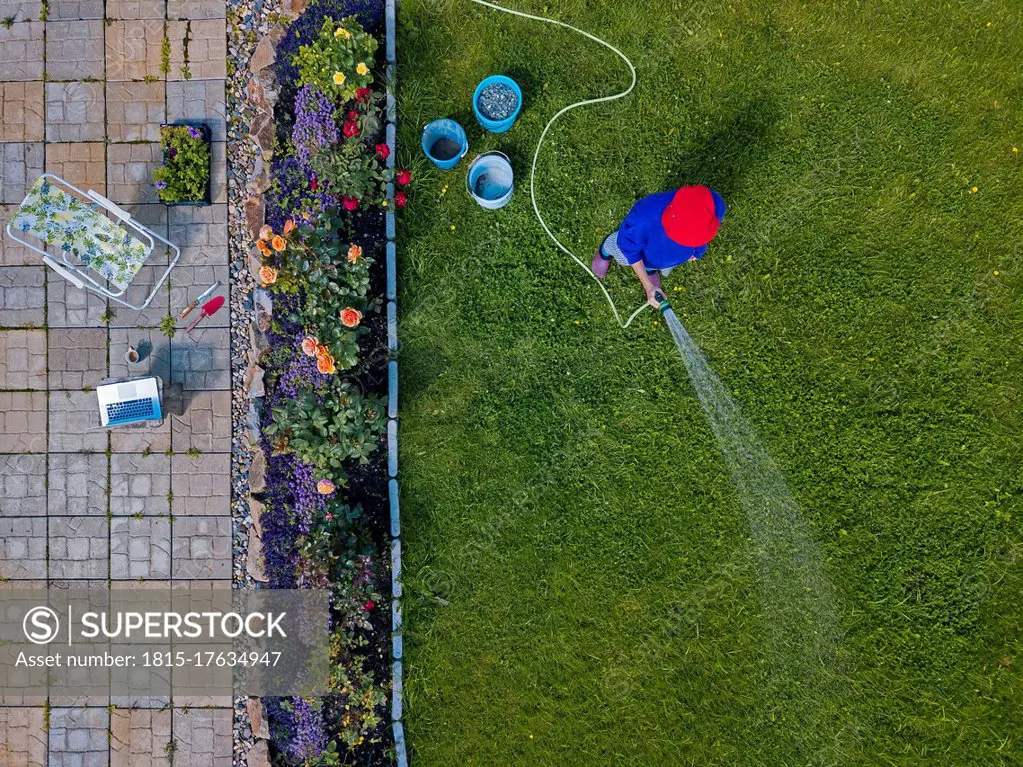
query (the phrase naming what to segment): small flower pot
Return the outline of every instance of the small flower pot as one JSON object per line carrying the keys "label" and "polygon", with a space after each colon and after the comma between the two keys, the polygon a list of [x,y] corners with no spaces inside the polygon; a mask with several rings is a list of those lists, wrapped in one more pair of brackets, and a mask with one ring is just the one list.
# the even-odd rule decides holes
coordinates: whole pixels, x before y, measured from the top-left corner
{"label": "small flower pot", "polygon": [[[211,204],[212,158],[212,136],[209,126],[202,121],[181,120],[171,123],[163,124],[160,128],[173,127],[187,127],[196,128],[201,134],[201,139],[209,149],[209,161],[210,165],[204,194],[201,199],[174,201],[160,201],[169,206],[206,206]],[[163,146],[163,160],[165,166],[170,159],[170,147]]]}

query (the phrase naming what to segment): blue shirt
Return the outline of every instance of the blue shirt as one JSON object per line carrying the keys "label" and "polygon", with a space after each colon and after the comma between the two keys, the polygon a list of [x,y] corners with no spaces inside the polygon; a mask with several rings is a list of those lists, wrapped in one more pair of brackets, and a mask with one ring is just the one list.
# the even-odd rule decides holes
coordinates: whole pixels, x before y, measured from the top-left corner
{"label": "blue shirt", "polygon": [[[669,238],[662,224],[663,213],[675,196],[675,190],[644,197],[635,204],[619,228],[617,240],[617,245],[631,265],[642,260],[649,269],[665,269],[680,265],[694,257],[701,258],[707,250],[707,245],[696,247],[684,246]],[[722,221],[727,207],[719,194],[711,189],[718,221]]]}

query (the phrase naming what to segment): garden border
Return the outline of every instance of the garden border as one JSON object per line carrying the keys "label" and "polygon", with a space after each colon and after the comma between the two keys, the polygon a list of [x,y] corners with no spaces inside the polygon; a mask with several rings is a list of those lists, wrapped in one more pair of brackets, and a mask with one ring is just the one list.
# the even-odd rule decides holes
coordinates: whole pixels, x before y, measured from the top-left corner
{"label": "garden border", "polygon": [[[390,358],[388,364],[388,421],[387,436],[388,492],[390,513],[392,609],[392,689],[391,712],[397,767],[407,767],[408,762],[403,720],[403,650],[400,513],[398,474],[398,361],[396,286],[396,227],[394,207],[394,182],[387,186],[389,209],[386,214],[386,280],[388,349]],[[385,163],[389,169],[395,164],[397,117],[395,88],[396,80],[396,0],[385,0],[386,56],[386,143],[391,151]]]}

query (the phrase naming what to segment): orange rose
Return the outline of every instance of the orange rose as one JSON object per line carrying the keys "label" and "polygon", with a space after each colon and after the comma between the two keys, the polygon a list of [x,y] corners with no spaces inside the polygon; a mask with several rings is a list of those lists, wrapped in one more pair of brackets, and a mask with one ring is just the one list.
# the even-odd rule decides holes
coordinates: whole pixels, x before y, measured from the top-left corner
{"label": "orange rose", "polygon": [[284,238],[279,235],[275,235],[271,242],[273,249],[279,252],[285,250],[286,246],[286,242]]}
{"label": "orange rose", "polygon": [[319,357],[326,356],[330,356],[328,347],[324,345],[317,345],[316,352],[316,356]]}
{"label": "orange rose", "polygon": [[330,495],[335,491],[336,487],[335,483],[331,480],[327,478],[318,480],[317,485],[317,490],[320,495]]}
{"label": "orange rose", "polygon": [[296,225],[292,219],[289,219],[285,221],[283,228],[283,232],[285,236],[289,235],[293,231],[296,229]]}
{"label": "orange rose", "polygon": [[348,251],[347,256],[349,263],[354,264],[363,256],[363,250],[361,246],[352,243]]}
{"label": "orange rose", "polygon": [[319,343],[317,338],[314,336],[308,336],[302,340],[301,345],[302,352],[307,356],[312,357],[318,356]]}
{"label": "orange rose", "polygon": [[269,266],[262,266],[259,270],[259,278],[262,283],[267,286],[274,284],[278,278],[278,274],[277,270]]}
{"label": "orange rose", "polygon": [[363,316],[361,312],[353,308],[349,307],[341,311],[340,315],[342,323],[347,327],[353,328],[358,326]]}
{"label": "orange rose", "polygon": [[317,368],[320,373],[326,375],[336,373],[335,360],[330,354],[317,357]]}
{"label": "orange rose", "polygon": [[269,255],[269,249],[267,246],[265,241],[261,239],[256,241],[256,246],[260,253],[264,255]]}
{"label": "orange rose", "polygon": [[273,236],[273,230],[269,225],[265,224],[261,228],[259,234],[259,239],[264,240],[270,240]]}

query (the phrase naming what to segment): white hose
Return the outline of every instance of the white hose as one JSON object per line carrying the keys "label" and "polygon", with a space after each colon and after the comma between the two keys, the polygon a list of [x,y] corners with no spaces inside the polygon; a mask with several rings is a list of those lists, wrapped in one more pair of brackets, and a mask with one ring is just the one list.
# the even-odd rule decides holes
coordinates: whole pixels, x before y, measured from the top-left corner
{"label": "white hose", "polygon": [[521,17],[551,24],[569,29],[609,49],[622,59],[630,71],[631,81],[627,89],[615,94],[577,102],[563,108],[554,115],[544,128],[536,147],[533,158],[530,177],[530,194],[535,214],[545,232],[561,251],[567,254],[595,281],[605,297],[620,327],[627,328],[632,322],[649,304],[645,303],[635,310],[624,323],[607,289],[601,280],[597,278],[587,263],[579,258],[555,236],[545,221],[539,209],[535,192],[535,178],[538,159],[543,143],[551,127],[561,116],[574,109],[584,106],[617,100],[630,94],[635,87],[637,80],[636,71],[631,61],[617,48],[605,41],[585,31],[563,22],[552,19],[502,7],[483,0],[470,0],[475,3],[498,11]]}

